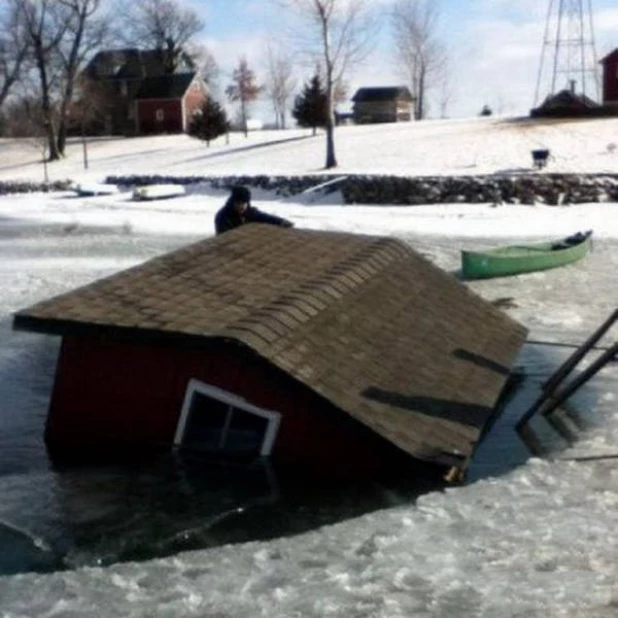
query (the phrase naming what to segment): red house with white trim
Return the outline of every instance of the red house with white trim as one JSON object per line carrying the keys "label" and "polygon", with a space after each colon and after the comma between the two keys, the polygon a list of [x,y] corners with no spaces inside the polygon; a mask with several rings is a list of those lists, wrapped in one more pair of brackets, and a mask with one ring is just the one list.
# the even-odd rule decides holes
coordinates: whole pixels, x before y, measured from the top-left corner
{"label": "red house with white trim", "polygon": [[389,238],[282,228],[255,223],[197,243],[21,311],[14,316],[14,328],[61,335],[62,341],[46,427],[46,441],[51,458],[60,461],[88,459],[111,460],[123,454],[137,455],[159,449],[185,448],[214,456],[241,459],[268,457],[282,468],[328,477],[368,477],[417,470],[422,461],[434,471],[465,470],[476,448],[500,410],[498,405],[527,330],[402,242]]}
{"label": "red house with white trim", "polygon": [[135,97],[135,110],[136,133],[140,135],[187,132],[190,121],[196,112],[206,101],[208,96],[206,86],[197,73],[183,73],[177,74],[163,75],[144,79]]}
{"label": "red house with white trim", "polygon": [[100,51],[91,59],[82,76],[84,95],[78,105],[91,105],[97,110],[90,122],[87,130],[93,133],[130,135],[143,133],[175,133],[186,131],[192,113],[204,103],[208,95],[207,87],[197,71],[195,64],[187,54],[183,52],[172,58],[163,50],[143,50],[129,48]]}

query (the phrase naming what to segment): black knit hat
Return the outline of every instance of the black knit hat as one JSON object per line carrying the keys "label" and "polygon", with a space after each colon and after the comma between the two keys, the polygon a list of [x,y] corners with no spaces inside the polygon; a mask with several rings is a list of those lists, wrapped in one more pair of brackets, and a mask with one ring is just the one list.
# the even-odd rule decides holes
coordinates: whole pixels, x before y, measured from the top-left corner
{"label": "black knit hat", "polygon": [[247,187],[243,186],[233,186],[231,192],[232,201],[236,202],[249,203],[251,199],[251,192]]}

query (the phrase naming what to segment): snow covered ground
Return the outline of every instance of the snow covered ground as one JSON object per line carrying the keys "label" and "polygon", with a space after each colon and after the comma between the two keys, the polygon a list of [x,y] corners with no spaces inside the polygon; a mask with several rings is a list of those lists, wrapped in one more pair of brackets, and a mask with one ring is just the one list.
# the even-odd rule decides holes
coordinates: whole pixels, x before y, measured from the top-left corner
{"label": "snow covered ground", "polygon": [[[532,122],[528,119],[498,118],[478,118],[469,120],[436,120],[419,123],[403,123],[389,127],[382,125],[344,126],[337,129],[337,156],[340,166],[334,173],[355,173],[417,175],[516,173],[530,170],[532,165],[531,149],[548,148],[552,154],[546,172],[614,172],[618,164],[618,118],[562,121],[550,120]],[[231,134],[228,145],[223,137],[215,140],[210,147],[185,135],[138,138],[99,139],[87,142],[89,169],[84,171],[82,145],[78,140],[69,146],[67,158],[49,166],[50,180],[102,180],[106,175],[126,174],[215,175],[238,174],[300,174],[321,172],[324,164],[324,141],[322,135],[312,136],[309,129],[293,129],[284,131],[252,131],[247,138],[238,133]],[[34,179],[40,181],[44,179],[40,143],[9,140],[1,140],[0,180]]]}
{"label": "snow covered ground", "polygon": [[[87,617],[204,616],[237,618],[328,616],[382,618],[555,617],[608,618],[618,616],[618,459],[574,462],[573,457],[600,455],[618,456],[618,363],[608,367],[576,395],[570,404],[583,428],[574,444],[564,444],[540,418],[531,426],[556,447],[547,458],[521,457],[512,439],[512,426],[538,394],[539,386],[573,349],[547,343],[580,344],[618,305],[618,204],[587,204],[565,207],[467,204],[409,207],[340,206],[331,195],[326,203],[286,199],[256,191],[255,205],[293,220],[300,227],[398,236],[447,271],[457,273],[460,249],[492,246],[506,241],[555,236],[593,228],[596,248],[585,260],[569,267],[524,276],[469,283],[472,289],[491,301],[502,301],[507,312],[531,330],[518,364],[528,376],[475,460],[468,485],[426,494],[412,504],[403,504],[292,537],[182,553],[163,559],[61,572],[0,577],[0,617]],[[69,193],[0,196],[0,431],[3,414],[28,411],[33,396],[15,376],[26,355],[31,369],[38,353],[49,359],[48,338],[9,331],[10,314],[19,308],[213,233],[213,216],[226,194],[203,185],[191,185],[186,196],[153,202],[132,202],[129,193],[80,199]],[[336,133],[341,172],[420,174],[513,173],[531,169],[530,149],[549,146],[554,157],[546,171],[618,172],[618,154],[610,146],[618,131],[618,119],[534,124],[503,119],[476,119],[468,121],[434,121],[406,126],[345,127]],[[78,143],[67,159],[49,166],[51,180],[101,181],[109,174],[186,174],[315,173],[323,165],[323,141],[299,130],[282,133],[259,132],[208,148],[183,136],[97,141],[89,146],[90,169],[84,172]],[[42,180],[42,167],[32,146],[0,141],[0,180]],[[49,370],[39,369],[39,380],[49,386]],[[11,512],[0,504],[0,520]],[[616,341],[616,327],[605,343]]]}

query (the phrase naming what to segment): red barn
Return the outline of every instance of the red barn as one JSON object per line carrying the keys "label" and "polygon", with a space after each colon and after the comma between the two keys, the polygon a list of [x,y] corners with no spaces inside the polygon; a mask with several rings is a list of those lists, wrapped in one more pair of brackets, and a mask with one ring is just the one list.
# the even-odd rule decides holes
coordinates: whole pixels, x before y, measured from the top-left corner
{"label": "red barn", "polygon": [[197,73],[179,73],[145,78],[135,98],[136,114],[135,112],[136,133],[141,135],[186,132],[190,121],[196,111],[203,105],[207,98],[206,86]]}
{"label": "red barn", "polygon": [[618,106],[618,48],[601,60],[603,67],[603,104],[606,105]]}
{"label": "red barn", "polygon": [[432,469],[464,469],[496,413],[496,406],[525,337],[525,329],[400,241],[388,238],[281,228],[256,223],[197,243],[16,313],[14,328],[59,335],[63,338],[46,428],[46,441],[52,459],[101,458],[176,446],[215,455],[242,458],[267,457],[289,468],[326,476],[363,477],[414,468],[419,461],[430,462]]}

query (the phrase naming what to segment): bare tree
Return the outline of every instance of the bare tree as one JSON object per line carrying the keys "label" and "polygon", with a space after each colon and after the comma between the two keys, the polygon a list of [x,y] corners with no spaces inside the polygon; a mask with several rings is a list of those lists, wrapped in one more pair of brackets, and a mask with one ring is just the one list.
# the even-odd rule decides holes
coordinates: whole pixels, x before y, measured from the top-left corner
{"label": "bare tree", "polygon": [[265,93],[272,103],[275,116],[276,126],[282,129],[286,129],[286,112],[296,87],[296,81],[294,74],[292,63],[288,55],[284,54],[280,49],[275,50],[271,44],[268,44],[266,50],[267,65],[266,72]]}
{"label": "bare tree", "polygon": [[0,8],[0,108],[12,89],[19,79],[30,49],[30,40],[26,35],[23,14],[18,0],[6,0],[4,6]]}
{"label": "bare tree", "polygon": [[454,97],[454,92],[452,86],[452,82],[449,77],[449,71],[450,69],[448,60],[443,64],[441,76],[438,80],[437,93],[438,105],[440,112],[440,118],[448,118],[448,110]]}
{"label": "bare tree", "polygon": [[103,7],[103,0],[14,0],[19,7],[19,16],[23,19],[25,35],[30,43],[37,84],[36,88],[40,102],[39,120],[42,124],[42,132],[47,136],[49,160],[56,160],[64,154],[68,125],[68,118],[75,92],[76,79],[88,54],[101,45],[109,24],[104,17],[99,18],[94,15]]}
{"label": "bare tree", "polygon": [[323,68],[324,82],[327,97],[328,117],[326,128],[326,169],[337,167],[334,134],[335,124],[334,113],[335,97],[338,84],[342,84],[344,76],[349,69],[366,58],[371,49],[371,45],[375,38],[377,23],[375,14],[371,12],[371,0],[279,0],[285,7],[301,20],[303,27],[297,30],[297,39],[303,53],[309,55],[314,63],[317,59]]}
{"label": "bare tree", "polygon": [[211,92],[217,90],[219,84],[220,70],[217,62],[214,56],[209,49],[202,45],[189,45],[186,50],[195,65],[196,69],[199,73]]}
{"label": "bare tree", "polygon": [[195,10],[188,6],[183,5],[179,0],[134,0],[132,4],[126,21],[128,25],[126,37],[133,45],[135,41],[140,41],[140,46],[155,49],[160,51],[166,72],[173,73],[176,69],[187,46],[195,35],[203,30],[204,24]]}
{"label": "bare tree", "polygon": [[56,160],[61,157],[57,147],[56,134],[55,102],[53,94],[54,85],[57,85],[58,75],[57,68],[54,64],[54,58],[57,48],[67,29],[67,24],[62,17],[59,4],[53,0],[20,0],[20,16],[24,21],[25,33],[31,45],[34,62],[38,78],[41,106],[40,110],[42,129],[47,139],[49,159]]}
{"label": "bare tree", "polygon": [[446,60],[446,50],[437,38],[436,33],[439,16],[439,7],[434,0],[397,0],[393,8],[392,17],[392,26],[399,64],[416,98],[416,119],[424,119],[426,112],[428,91],[435,86],[440,77],[445,78],[445,74],[443,70]]}
{"label": "bare tree", "polygon": [[94,18],[103,5],[103,0],[57,0],[58,4],[65,8],[65,16],[67,27],[65,34],[58,47],[58,55],[61,67],[60,98],[57,143],[59,154],[64,155],[69,120],[68,116],[74,96],[77,75],[85,60],[94,50],[100,48],[106,37],[109,29],[110,23],[106,17]]}
{"label": "bare tree", "polygon": [[246,57],[242,56],[239,61],[238,67],[234,70],[233,75],[232,82],[226,89],[226,93],[230,101],[240,103],[240,119],[246,137],[248,134],[248,126],[247,122],[250,103],[258,97],[262,88],[256,82],[255,74],[249,67]]}

